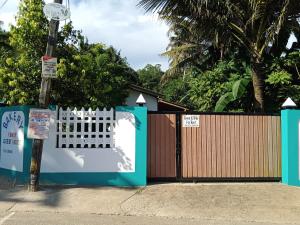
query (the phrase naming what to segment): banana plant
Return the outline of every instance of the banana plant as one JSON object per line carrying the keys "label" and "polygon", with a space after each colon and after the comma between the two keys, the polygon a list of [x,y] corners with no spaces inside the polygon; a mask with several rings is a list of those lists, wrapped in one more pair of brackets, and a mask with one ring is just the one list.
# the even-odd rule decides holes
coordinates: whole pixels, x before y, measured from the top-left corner
{"label": "banana plant", "polygon": [[235,81],[232,87],[232,91],[224,94],[224,95],[220,97],[216,104],[215,108],[215,112],[223,112],[230,103],[235,101],[242,97],[247,90],[247,88],[251,80],[250,78],[243,78],[239,80]]}

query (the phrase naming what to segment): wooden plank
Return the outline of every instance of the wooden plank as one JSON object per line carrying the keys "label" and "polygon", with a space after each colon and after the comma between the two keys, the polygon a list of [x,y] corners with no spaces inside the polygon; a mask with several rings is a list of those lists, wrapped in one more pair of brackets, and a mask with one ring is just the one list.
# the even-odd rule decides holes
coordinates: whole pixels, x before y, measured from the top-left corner
{"label": "wooden plank", "polygon": [[171,125],[170,116],[169,114],[165,114],[164,116],[165,126],[165,138],[164,142],[165,156],[165,177],[170,177],[170,158],[170,152],[171,154],[170,147],[170,131],[171,131],[170,127]]}
{"label": "wooden plank", "polygon": [[156,125],[155,131],[155,136],[156,142],[155,153],[156,159],[155,157],[156,167],[156,171],[155,176],[157,177],[161,177],[161,172],[160,168],[161,162],[161,153],[160,155],[161,149],[161,115],[157,115],[156,121],[155,125]]}
{"label": "wooden plank", "polygon": [[240,116],[239,119],[240,124],[239,128],[240,132],[240,144],[239,142],[240,150],[240,164],[239,162],[240,170],[240,175],[241,177],[245,177],[245,158],[245,128],[246,130],[245,124],[246,116]]}
{"label": "wooden plank", "polygon": [[200,124],[202,124],[201,135],[201,147],[202,145],[201,152],[201,177],[207,177],[206,168],[206,159],[207,161],[206,154],[206,136],[207,134],[205,133],[206,129],[205,115],[204,115],[200,117]]}
{"label": "wooden plank", "polygon": [[236,136],[238,132],[237,133],[235,123],[236,123],[235,119],[235,116],[230,116],[230,138],[231,142],[230,155],[230,177],[235,177],[236,175],[235,171],[236,171],[235,159],[236,155],[236,149],[239,147],[236,144]]}
{"label": "wooden plank", "polygon": [[181,161],[182,161],[181,165],[182,177],[185,178],[187,177],[187,154],[186,137],[186,128],[182,127],[181,128],[181,150],[182,148],[181,157],[182,157]]}
{"label": "wooden plank", "polygon": [[281,170],[282,172],[281,167],[281,160],[282,162],[281,155],[281,122],[280,117],[275,118],[277,119],[277,133],[276,131],[277,137],[277,149],[276,147],[277,151],[278,165],[278,174],[277,172],[278,177],[281,177],[282,175]]}
{"label": "wooden plank", "polygon": [[250,177],[250,146],[248,145],[250,145],[249,141],[250,143],[249,135],[250,131],[249,120],[249,116],[245,116],[244,119],[244,125],[245,131],[244,135],[245,135],[244,141],[245,147],[245,164],[244,169],[245,173],[245,177]]}
{"label": "wooden plank", "polygon": [[156,169],[156,160],[155,162],[156,156],[156,137],[155,133],[156,125],[156,119],[157,115],[150,115],[151,117],[151,129],[150,127],[151,133],[151,141],[150,155],[151,159],[150,160],[150,177],[155,177]]}
{"label": "wooden plank", "polygon": [[268,116],[264,116],[263,119],[263,135],[264,133],[263,138],[263,144],[264,148],[263,146],[264,158],[264,164],[263,169],[264,167],[263,174],[264,172],[264,177],[269,177],[268,162]]}
{"label": "wooden plank", "polygon": [[226,171],[225,176],[228,177],[232,177],[231,158],[231,147],[234,147],[230,145],[234,144],[232,143],[231,142],[231,136],[232,132],[231,127],[231,123],[230,118],[232,117],[228,115],[224,117],[225,131],[225,167]]}
{"label": "wooden plank", "polygon": [[187,132],[186,131],[187,136],[185,137],[187,137],[186,141],[187,147],[187,155],[188,177],[191,178],[193,173],[192,158],[192,139],[191,128],[186,128]]}
{"label": "wooden plank", "polygon": [[[147,140],[147,177],[151,177],[151,117],[153,116],[149,115],[148,116],[147,118],[148,122],[147,120],[148,125],[147,130],[148,135]],[[98,131],[98,129],[95,130]],[[97,146],[98,148],[98,145]]]}
{"label": "wooden plank", "polygon": [[197,138],[197,132],[198,128],[191,128],[191,141],[192,149],[191,147],[192,151],[191,150],[192,154],[192,161],[189,163],[192,163],[192,177],[198,177],[197,158],[197,142],[196,144]]}
{"label": "wooden plank", "polygon": [[263,147],[264,149],[263,142],[263,128],[264,130],[263,123],[263,116],[258,116],[258,121],[259,121],[258,125],[259,141],[259,151],[258,155],[259,159],[258,163],[259,167],[259,177],[264,177],[263,170],[264,172],[264,167],[263,169],[264,163],[264,152]]}
{"label": "wooden plank", "polygon": [[240,151],[240,121],[239,116],[234,116],[235,120],[235,138],[235,152],[234,150],[235,156],[233,154],[233,160],[235,160],[235,177],[240,177],[240,156],[241,158]]}
{"label": "wooden plank", "polygon": [[164,142],[165,156],[165,177],[170,177],[170,166],[171,160],[170,156],[171,152],[170,145],[170,134],[171,130],[170,127],[171,125],[170,116],[169,114],[165,114],[164,116],[165,124],[165,138]]}
{"label": "wooden plank", "polygon": [[217,175],[217,156],[216,143],[217,145],[216,136],[216,115],[212,115],[211,118],[211,134],[212,150],[212,160],[211,158],[212,164],[212,177],[216,177]]}
{"label": "wooden plank", "polygon": [[222,177],[221,168],[222,159],[221,156],[221,130],[220,115],[216,115],[216,165],[217,177]]}
{"label": "wooden plank", "polygon": [[170,127],[170,162],[170,177],[176,177],[176,115],[172,114],[174,115],[170,115],[171,126]]}
{"label": "wooden plank", "polygon": [[206,128],[206,140],[207,158],[207,164],[206,169],[207,173],[207,177],[212,177],[212,142],[211,137],[212,139],[211,122],[211,115],[206,115],[205,118],[207,130]]}
{"label": "wooden plank", "polygon": [[278,158],[277,141],[277,120],[276,122],[277,118],[274,116],[272,116],[272,125],[273,141],[273,157],[274,165],[273,163],[274,167],[274,177],[278,177]]}
{"label": "wooden plank", "polygon": [[254,144],[253,148],[254,152],[254,177],[258,177],[259,175],[259,157],[258,159],[259,152],[258,154],[259,148],[259,140],[258,123],[259,123],[258,118],[257,116],[253,116],[254,122],[254,138],[253,142]]}
{"label": "wooden plank", "polygon": [[197,137],[196,135],[197,141],[197,173],[198,177],[202,177],[203,170],[202,169],[202,163],[201,165],[202,159],[202,140],[203,128],[204,130],[203,124],[201,124],[202,115],[200,115],[199,122],[200,122],[200,126],[198,130],[197,131]]}
{"label": "wooden plank", "polygon": [[226,164],[225,159],[226,145],[226,116],[220,116],[221,135],[221,171],[222,177],[226,177]]}
{"label": "wooden plank", "polygon": [[257,143],[254,143],[254,118],[253,116],[249,116],[249,149],[249,161],[250,177],[255,177],[255,144]]}
{"label": "wooden plank", "polygon": [[161,177],[166,177],[166,145],[167,125],[166,115],[162,114],[161,117],[161,137],[160,135],[161,141],[161,149],[160,147],[161,153],[160,151],[161,156],[160,165],[161,173]]}
{"label": "wooden plank", "polygon": [[268,125],[268,129],[267,127],[268,133],[268,164],[269,172],[268,170],[269,177],[274,177],[274,172],[273,149],[273,136],[272,121],[272,117],[270,116],[267,117]]}

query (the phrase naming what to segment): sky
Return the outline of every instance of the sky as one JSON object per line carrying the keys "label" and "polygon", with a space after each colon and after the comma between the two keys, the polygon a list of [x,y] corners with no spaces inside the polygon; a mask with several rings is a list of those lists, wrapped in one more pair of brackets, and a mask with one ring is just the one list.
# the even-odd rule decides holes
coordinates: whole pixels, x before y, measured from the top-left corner
{"label": "sky", "polygon": [[[75,29],[82,30],[84,35],[87,37],[90,43],[100,42],[113,47],[120,51],[122,56],[127,58],[129,65],[135,69],[139,69],[148,64],[161,64],[164,71],[168,68],[168,59],[159,55],[166,50],[169,41],[167,36],[168,26],[163,22],[157,19],[157,15],[149,14],[145,14],[144,10],[136,6],[139,0],[70,0],[71,18]],[[4,22],[4,28],[7,30],[10,24],[16,23],[14,17],[17,12],[17,7],[20,0],[8,0],[4,7],[0,9],[0,20]],[[296,40],[294,36],[289,39],[288,48]],[[45,0],[46,3],[53,2],[53,0]],[[6,0],[0,0],[0,5]],[[62,1],[66,3],[67,0]]]}
{"label": "sky", "polygon": [[[152,14],[146,14],[142,8],[137,7],[138,0],[70,0],[71,18],[75,29],[82,30],[83,34],[87,37],[90,43],[100,42],[113,47],[120,51],[122,56],[127,58],[129,65],[135,69],[139,69],[148,64],[161,64],[164,71],[168,68],[168,59],[159,55],[165,51],[169,41],[167,36],[168,26],[157,18],[157,16]],[[4,22],[4,27],[7,31],[10,24],[16,23],[14,17],[17,12],[17,7],[20,0],[8,0],[4,7],[0,9],[0,20]],[[46,0],[45,3],[53,2],[53,0]],[[5,1],[0,0],[0,6]],[[66,0],[62,1],[66,4]]]}

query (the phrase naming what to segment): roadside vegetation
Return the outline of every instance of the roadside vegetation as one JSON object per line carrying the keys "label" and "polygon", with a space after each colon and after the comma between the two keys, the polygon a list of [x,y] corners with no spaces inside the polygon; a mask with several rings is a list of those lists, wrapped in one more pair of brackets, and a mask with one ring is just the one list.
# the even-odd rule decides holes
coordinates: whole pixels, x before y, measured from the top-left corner
{"label": "roadside vegetation", "polygon": [[[63,26],[58,35],[56,54],[59,60],[57,79],[53,80],[51,103],[64,106],[69,105],[80,107],[89,106],[95,107],[114,106],[122,103],[126,97],[128,84],[133,83],[163,94],[166,100],[183,104],[193,110],[206,111],[277,112],[286,98],[291,97],[296,103],[300,104],[300,7],[299,0],[208,0],[204,1],[176,0],[140,0],[138,6],[144,8],[147,13],[159,13],[159,18],[169,24],[169,45],[163,55],[170,59],[170,68],[163,72],[160,65],[148,65],[135,72],[115,48],[98,43],[90,44],[80,31],[74,29],[71,22]],[[39,0],[25,0],[20,2],[16,25],[11,27],[9,32],[2,30],[0,25],[0,98],[10,105],[19,104],[37,104],[41,75],[41,57],[46,49],[48,23],[42,12],[44,2]]]}
{"label": "roadside vegetation", "polygon": [[[168,48],[164,54],[170,58],[170,68],[162,78],[166,80],[188,78],[188,95],[180,96],[177,100],[191,103],[194,109],[204,111],[278,111],[285,98],[289,96],[299,103],[300,97],[299,93],[300,69],[300,7],[299,0],[199,0],[195,1],[187,0],[141,0],[138,5],[148,12],[158,13],[161,19],[170,25],[169,35],[170,41]],[[287,47],[289,40],[295,41]]]}

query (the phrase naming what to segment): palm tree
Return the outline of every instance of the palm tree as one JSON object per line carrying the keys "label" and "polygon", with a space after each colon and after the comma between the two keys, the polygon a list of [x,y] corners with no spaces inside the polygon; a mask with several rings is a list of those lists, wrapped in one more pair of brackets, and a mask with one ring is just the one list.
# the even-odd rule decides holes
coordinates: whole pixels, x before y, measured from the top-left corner
{"label": "palm tree", "polygon": [[[220,37],[222,45],[232,39],[236,44],[245,48],[248,53],[250,59],[252,74],[252,80],[254,91],[254,105],[257,110],[264,111],[265,102],[264,98],[265,62],[266,58],[271,56],[280,55],[284,51],[289,38],[292,32],[299,34],[300,30],[299,20],[300,16],[300,7],[299,0],[141,0],[139,5],[145,8],[146,11],[158,12],[162,19],[166,20],[170,23],[177,23],[188,22],[192,29],[208,43],[215,43],[216,37]],[[224,45],[225,48],[231,48],[233,45]]]}
{"label": "palm tree", "polygon": [[193,27],[188,21],[183,21],[179,23],[171,23],[170,28],[168,33],[170,40],[167,51],[161,55],[169,57],[170,61],[170,69],[166,71],[165,76],[169,77],[170,76],[177,75],[183,72],[187,68],[195,66],[200,69],[204,70],[215,63],[220,59],[222,59],[223,55],[222,47],[217,45],[221,43],[216,43],[206,42],[207,38],[203,38],[201,35],[197,35],[197,29]]}

